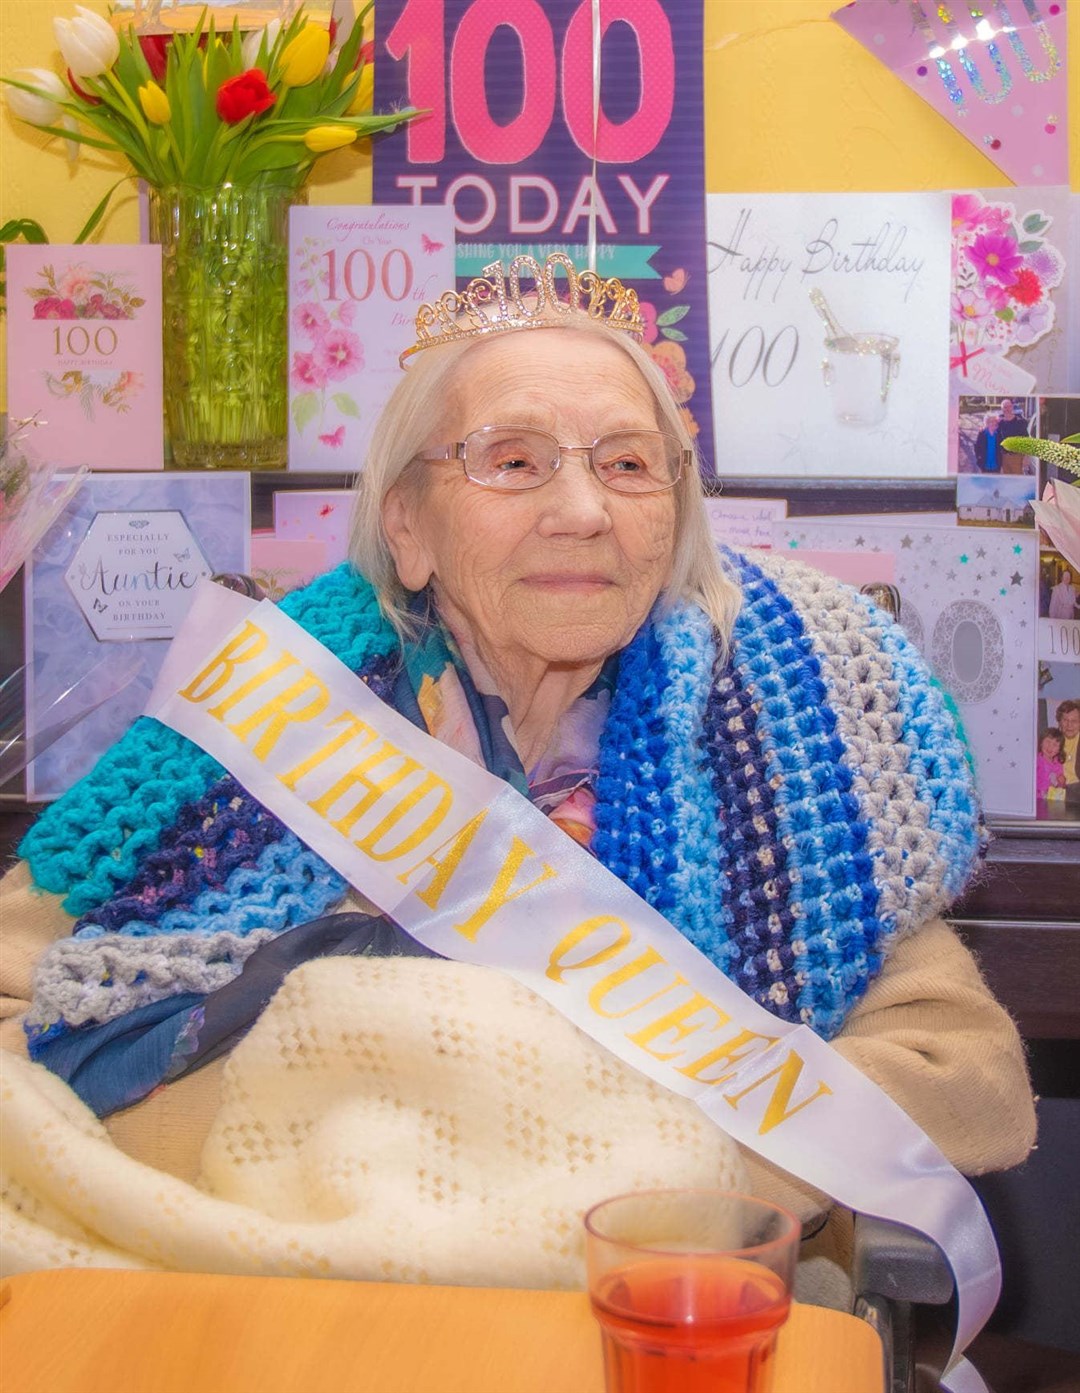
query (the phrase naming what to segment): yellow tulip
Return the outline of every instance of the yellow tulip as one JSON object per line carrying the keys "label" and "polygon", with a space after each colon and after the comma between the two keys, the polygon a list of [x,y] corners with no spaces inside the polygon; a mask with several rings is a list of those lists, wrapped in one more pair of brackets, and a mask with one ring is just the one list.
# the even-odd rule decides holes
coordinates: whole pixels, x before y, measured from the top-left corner
{"label": "yellow tulip", "polygon": [[163,125],[169,122],[171,115],[170,103],[163,89],[153,80],[138,88],[138,95],[141,107],[148,121],[156,125]]}
{"label": "yellow tulip", "polygon": [[374,66],[370,62],[365,64],[362,70],[355,94],[346,111],[346,115],[356,115],[370,110],[373,104],[374,90]]}
{"label": "yellow tulip", "polygon": [[306,23],[282,51],[279,62],[282,82],[288,87],[306,86],[323,72],[330,51],[330,37],[327,29],[315,23]]}
{"label": "yellow tulip", "polygon": [[303,142],[308,149],[316,153],[325,153],[352,144],[356,137],[356,132],[349,127],[325,125],[311,128],[303,137]]}

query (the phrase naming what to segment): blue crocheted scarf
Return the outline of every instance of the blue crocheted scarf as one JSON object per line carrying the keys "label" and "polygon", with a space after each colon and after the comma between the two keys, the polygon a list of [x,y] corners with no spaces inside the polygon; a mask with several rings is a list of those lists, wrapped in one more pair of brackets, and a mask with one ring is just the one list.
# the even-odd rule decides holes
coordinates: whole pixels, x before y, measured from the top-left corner
{"label": "blue crocheted scarf", "polygon": [[[853,591],[799,566],[730,553],[726,561],[744,596],[728,653],[721,661],[709,621],[693,606],[649,619],[624,652],[600,745],[593,854],[665,916],[751,996],[783,1020],[805,1022],[825,1038],[833,1037],[879,970],[893,943],[935,915],[961,892],[982,846],[970,760],[952,707],[899,627]],[[328,914],[346,895],[345,881],[204,753],[153,719],[142,717],[85,778],[42,814],[20,846],[38,886],[60,896],[78,923],[40,962],[27,1027],[32,1054],[48,1062],[51,1043],[188,993],[196,1001],[238,976],[248,957],[270,938]],[[391,700],[401,653],[367,582],[346,564],[282,601],[282,608],[336,654],[384,700]]]}

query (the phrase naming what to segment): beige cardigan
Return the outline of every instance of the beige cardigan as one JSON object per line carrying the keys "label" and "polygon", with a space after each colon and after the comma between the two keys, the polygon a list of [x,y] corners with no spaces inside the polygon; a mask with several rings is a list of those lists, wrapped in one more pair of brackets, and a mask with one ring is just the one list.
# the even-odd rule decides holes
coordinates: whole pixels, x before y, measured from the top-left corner
{"label": "beige cardigan", "polygon": [[[1022,1162],[1035,1142],[1035,1114],[1022,1045],[1012,1020],[990,993],[971,954],[942,920],[934,920],[894,949],[882,973],[850,1015],[833,1046],[905,1109],[960,1171],[969,1175],[1008,1168]],[[189,1182],[199,1174],[201,1153],[219,1107],[224,1059],[161,1089],[138,1104],[107,1119],[105,1126],[114,1143],[131,1157]],[[25,1055],[20,1017],[29,1002],[33,964],[49,942],[70,932],[74,921],[61,909],[59,897],[32,889],[26,864],[18,863],[0,882],[0,1045]],[[786,1205],[805,1219],[827,1207],[826,1197],[753,1155],[744,1157],[756,1193]]]}

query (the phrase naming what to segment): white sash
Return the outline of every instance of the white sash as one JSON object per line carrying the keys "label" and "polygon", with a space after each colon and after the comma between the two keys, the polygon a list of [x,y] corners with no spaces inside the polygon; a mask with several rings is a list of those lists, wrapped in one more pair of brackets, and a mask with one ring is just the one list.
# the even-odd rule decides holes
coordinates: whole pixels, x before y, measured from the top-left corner
{"label": "white sash", "polygon": [[206,582],[167,657],[146,711],[205,749],[324,859],[425,946],[451,959],[503,969],[536,992],[619,1058],[696,1103],[725,1133],[851,1208],[920,1229],[942,1248],[956,1277],[959,1305],[956,1356],[978,1332],[997,1301],[1001,1276],[992,1232],[975,1192],[901,1108],[806,1026],[784,1023],[756,1004],[675,928],[508,785],[426,734],[383,703],[328,650],[268,601],[257,604]]}

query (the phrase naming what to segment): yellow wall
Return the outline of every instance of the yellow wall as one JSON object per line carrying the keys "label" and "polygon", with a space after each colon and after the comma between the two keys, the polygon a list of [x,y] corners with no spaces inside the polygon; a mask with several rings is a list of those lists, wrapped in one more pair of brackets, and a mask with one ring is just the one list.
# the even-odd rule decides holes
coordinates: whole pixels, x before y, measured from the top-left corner
{"label": "yellow wall", "polygon": [[[827,17],[841,0],[705,0],[705,70],[708,189],[713,190],[909,190],[1003,184],[1010,182],[976,148]],[[5,112],[0,119],[0,220],[29,215],[43,224],[52,242],[70,240],[122,167],[88,148],[71,169],[54,143]],[[0,72],[23,66],[54,66],[58,61],[51,30],[51,17],[74,12],[69,0],[0,0]],[[310,186],[312,203],[365,201],[371,196],[368,161],[348,149],[320,160]],[[1071,139],[1072,186],[1080,186],[1080,6],[1076,4],[1070,22],[1073,127]],[[137,234],[134,196],[125,190],[98,234],[99,240],[134,240]],[[88,0],[89,5],[105,14],[105,0]]]}

